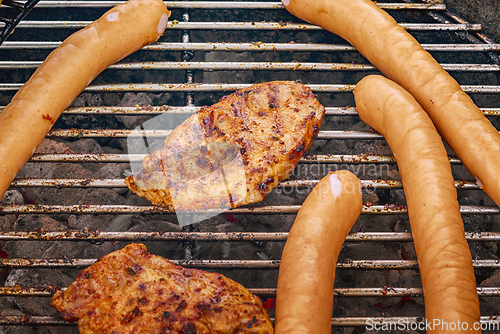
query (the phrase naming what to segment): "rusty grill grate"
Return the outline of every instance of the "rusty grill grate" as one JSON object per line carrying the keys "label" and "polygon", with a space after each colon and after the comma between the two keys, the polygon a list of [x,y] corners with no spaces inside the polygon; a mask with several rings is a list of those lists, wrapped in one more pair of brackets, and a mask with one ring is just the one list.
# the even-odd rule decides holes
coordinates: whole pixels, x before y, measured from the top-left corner
{"label": "rusty grill grate", "polygon": [[[181,1],[166,3],[172,14],[166,33],[157,43],[145,47],[102,73],[63,114],[47,137],[48,146],[37,152],[12,184],[10,194],[0,206],[0,251],[0,276],[5,284],[0,289],[3,305],[15,305],[11,311],[0,313],[0,325],[7,329],[22,326],[45,328],[73,326],[50,311],[33,311],[22,301],[44,301],[46,308],[54,291],[65,288],[59,280],[37,281],[38,273],[44,269],[73,278],[80,269],[93,263],[99,257],[127,242],[145,242],[152,251],[185,266],[219,271],[247,286],[264,300],[275,296],[280,253],[293,219],[308,192],[327,171],[342,168],[355,172],[362,180],[365,205],[361,216],[347,240],[339,260],[335,294],[334,327],[363,327],[370,320],[383,324],[401,320],[421,322],[423,314],[422,290],[418,284],[418,265],[413,253],[404,196],[395,161],[382,137],[363,125],[357,116],[352,95],[355,83],[364,76],[378,71],[343,40],[316,27],[299,21],[288,14],[278,2]],[[291,179],[283,182],[261,203],[228,211],[208,221],[182,229],[175,227],[175,214],[153,206],[129,193],[123,181],[131,163],[140,163],[145,155],[127,152],[127,138],[163,139],[181,121],[204,105],[215,103],[221,96],[255,82],[298,79],[310,86],[327,109],[324,123],[315,144],[302,159]],[[461,84],[496,127],[500,127],[499,44],[494,43],[481,33],[481,25],[465,22],[447,11],[443,3],[386,2],[377,4],[396,18]],[[71,33],[83,27],[120,1],[40,1],[0,48],[0,105],[6,105],[50,51]],[[484,321],[499,321],[500,309],[495,307],[500,291],[497,275],[500,263],[497,245],[500,240],[500,210],[478,187],[474,179],[450,150],[450,157],[469,243],[473,254]],[[170,118],[170,128],[145,129],[139,125],[157,116]],[[13,279],[21,275],[35,277],[25,285]],[[67,254],[50,250],[59,247],[68,249]],[[91,143],[90,148],[82,148],[81,142]],[[120,171],[103,173],[108,167]],[[38,246],[45,251],[28,252]],[[97,190],[95,198],[88,194]]]}
{"label": "rusty grill grate", "polygon": [[0,2],[0,5],[4,5],[4,10],[5,7],[9,8],[3,11],[3,15],[0,16],[0,20],[3,24],[2,30],[0,32],[0,45],[4,42],[13,31],[17,25],[31,10],[38,2],[40,0],[29,0],[23,3],[15,1],[9,0],[4,0]]}

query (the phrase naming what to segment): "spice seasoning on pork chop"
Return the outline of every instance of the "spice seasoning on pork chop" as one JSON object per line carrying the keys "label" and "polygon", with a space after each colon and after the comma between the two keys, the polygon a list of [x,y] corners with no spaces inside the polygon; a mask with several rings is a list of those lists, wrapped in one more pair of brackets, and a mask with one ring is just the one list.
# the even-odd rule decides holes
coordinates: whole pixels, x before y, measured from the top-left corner
{"label": "spice seasoning on pork chop", "polygon": [[143,172],[128,177],[125,181],[130,190],[157,205],[181,211],[214,208],[231,208],[260,201],[281,181],[287,178],[292,173],[300,158],[311,146],[318,133],[325,111],[323,107],[309,88],[299,82],[287,81],[275,81],[256,84],[224,97],[216,104],[204,108],[173,130],[165,140],[164,147],[147,156],[142,163]]}
{"label": "spice seasoning on pork chop", "polygon": [[53,296],[51,304],[68,321],[78,320],[78,327],[81,334],[100,333],[128,334],[133,333],[149,334],[156,333],[218,333],[222,334],[239,333],[273,334],[273,326],[267,312],[264,308],[260,299],[252,294],[240,284],[219,274],[175,265],[166,259],[149,253],[144,245],[132,243],[122,249],[109,254],[81,272],[65,292],[59,291]]}

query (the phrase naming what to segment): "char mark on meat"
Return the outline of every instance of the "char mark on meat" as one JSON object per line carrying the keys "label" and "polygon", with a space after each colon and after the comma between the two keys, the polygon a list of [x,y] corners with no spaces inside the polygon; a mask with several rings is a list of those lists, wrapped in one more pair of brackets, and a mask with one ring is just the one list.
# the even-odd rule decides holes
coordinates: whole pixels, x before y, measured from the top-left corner
{"label": "char mark on meat", "polygon": [[301,157],[311,146],[318,133],[325,111],[323,107],[309,88],[299,82],[285,81],[277,81],[256,84],[224,97],[216,104],[203,108],[172,131],[165,141],[163,148],[147,156],[143,161],[141,173],[128,177],[125,181],[128,187],[135,193],[146,198],[155,205],[168,207],[177,211],[184,211],[214,208],[231,208],[260,201],[281,181],[288,178]]}

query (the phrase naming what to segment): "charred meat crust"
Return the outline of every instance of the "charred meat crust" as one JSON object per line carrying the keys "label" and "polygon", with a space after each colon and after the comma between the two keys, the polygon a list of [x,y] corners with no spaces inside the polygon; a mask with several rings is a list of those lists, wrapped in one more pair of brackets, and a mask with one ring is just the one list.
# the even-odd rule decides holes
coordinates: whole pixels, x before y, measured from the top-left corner
{"label": "charred meat crust", "polygon": [[[302,156],[307,151],[318,134],[325,110],[310,89],[299,82],[283,81],[256,84],[221,98],[218,103],[202,109],[179,126],[166,138],[164,148],[151,154],[144,159],[142,172],[127,178],[125,182],[133,192],[148,199],[155,205],[173,208],[177,210],[192,210],[219,207],[234,207],[259,201],[281,181],[288,177]],[[220,180],[228,182],[230,186],[218,184]],[[244,170],[241,174],[237,169]]]}
{"label": "charred meat crust", "polygon": [[144,245],[132,243],[121,250],[108,254],[91,266],[83,270],[65,292],[59,291],[53,296],[51,304],[69,321],[78,321],[80,333],[215,333],[273,333],[273,328],[270,319],[259,298],[253,295],[241,285],[217,273],[211,273],[196,269],[190,269],[175,265],[166,259],[148,253]]}

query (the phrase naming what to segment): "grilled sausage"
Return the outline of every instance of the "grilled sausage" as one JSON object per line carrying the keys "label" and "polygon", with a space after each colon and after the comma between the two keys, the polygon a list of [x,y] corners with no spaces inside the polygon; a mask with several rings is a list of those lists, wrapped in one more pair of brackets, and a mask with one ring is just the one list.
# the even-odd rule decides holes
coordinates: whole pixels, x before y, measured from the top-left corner
{"label": "grilled sausage", "polygon": [[291,229],[283,251],[280,265],[277,289],[275,329],[275,334],[288,333],[300,333],[323,334],[331,333],[331,322],[333,302],[333,290],[336,266],[339,253],[346,237],[361,212],[362,206],[360,181],[355,175],[347,171],[338,171],[325,177],[316,185],[303,204]]}
{"label": "grilled sausage", "polygon": [[287,10],[294,15],[340,36],[350,43],[386,76],[410,92],[428,114],[444,139],[462,161],[471,174],[478,179],[478,183],[495,202],[500,206],[500,134],[457,83],[416,40],[389,15],[370,0],[282,0]]}
{"label": "grilled sausage", "polygon": [[[387,78],[373,75],[364,78],[357,85],[354,92],[358,113],[362,120],[384,136],[395,156],[402,179],[407,203],[414,244],[416,250],[424,293],[426,320],[435,324],[439,322],[457,325],[459,321],[472,330],[478,324],[480,317],[479,304],[471,255],[464,233],[464,228],[460,212],[455,185],[445,147],[431,120],[415,99],[406,90]],[[443,326],[435,326],[434,331],[441,333],[451,333],[456,331],[448,330]]]}
{"label": "grilled sausage", "polygon": [[161,0],[130,0],[125,3],[117,6],[106,12],[102,17],[68,37],[60,46],[51,53],[0,114],[0,199],[18,172],[27,162],[65,108],[71,103],[98,74],[112,64],[144,46],[157,40],[164,33],[170,13]]}

